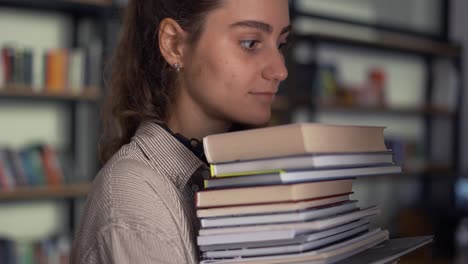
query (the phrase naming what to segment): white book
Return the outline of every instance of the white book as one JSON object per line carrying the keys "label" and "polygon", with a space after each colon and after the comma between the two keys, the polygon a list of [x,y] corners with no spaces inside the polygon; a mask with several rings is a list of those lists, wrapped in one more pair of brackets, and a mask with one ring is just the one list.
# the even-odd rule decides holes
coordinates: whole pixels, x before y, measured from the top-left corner
{"label": "white book", "polygon": [[368,225],[359,227],[340,233],[317,240],[293,245],[286,245],[269,247],[249,248],[245,247],[240,249],[232,250],[208,251],[203,253],[204,258],[209,258],[211,259],[220,258],[251,257],[258,256],[276,255],[283,254],[290,254],[294,253],[305,252],[319,248],[344,239],[349,238],[358,234],[368,231]]}
{"label": "white book", "polygon": [[282,184],[293,183],[316,181],[331,180],[351,178],[357,177],[374,175],[397,174],[402,172],[401,166],[395,165],[391,165],[387,166],[365,167],[339,169],[306,170],[296,171],[283,171],[272,173],[243,176],[238,176],[219,178],[211,178],[205,181],[205,188],[219,188],[236,187],[260,185]]}
{"label": "white book", "polygon": [[276,158],[262,159],[214,164],[211,165],[211,173],[213,177],[219,177],[254,174],[261,171],[284,170],[312,169],[329,168],[366,166],[376,164],[393,164],[393,157],[391,152],[374,152],[372,153],[358,153],[346,154],[342,153],[332,154],[321,154],[293,156],[282,157]]}
{"label": "white book", "polygon": [[33,83],[32,87],[35,92],[43,92],[45,89],[46,84],[45,83],[45,78],[46,64],[45,60],[46,56],[46,50],[42,49],[43,48],[35,47],[33,53]]}
{"label": "white book", "polygon": [[75,49],[70,52],[69,67],[68,88],[74,93],[79,93],[83,92],[85,80],[85,53],[83,49]]}
{"label": "white book", "polygon": [[261,231],[292,230],[290,229],[306,232],[318,231],[327,229],[348,223],[363,218],[372,216],[377,214],[381,211],[376,206],[335,216],[307,222],[289,223],[276,224],[252,226],[229,227],[215,228],[202,228],[198,231],[200,236],[215,235],[239,233],[243,233]]}
{"label": "white book", "polygon": [[285,202],[255,205],[231,206],[213,208],[201,209],[197,209],[197,218],[204,218],[226,216],[236,216],[245,215],[273,213],[287,212],[303,210],[320,206],[342,202],[349,200],[349,194],[343,195],[335,196],[324,198],[308,200],[296,202]]}
{"label": "white book", "polygon": [[352,229],[364,226],[369,227],[369,219],[365,218],[356,221],[321,231],[313,232],[306,232],[294,230],[286,230],[263,232],[255,232],[232,234],[223,235],[205,236],[198,237],[197,240],[201,251],[210,251],[219,250],[236,249],[248,247],[252,248],[259,247],[265,247],[285,245],[289,245],[305,243],[317,240],[351,230]]}
{"label": "white book", "polygon": [[202,228],[217,227],[236,226],[255,225],[268,224],[292,222],[309,221],[315,219],[327,217],[355,210],[357,210],[356,201],[349,201],[342,204],[329,206],[324,208],[313,209],[295,212],[287,213],[266,214],[246,216],[220,217],[202,219],[200,220]]}
{"label": "white book", "polygon": [[333,263],[365,250],[388,240],[388,231],[383,231],[378,229],[351,239],[317,250],[310,251],[302,253],[278,255],[272,256],[253,257],[222,259],[213,259],[203,260],[200,264],[231,263],[252,263],[261,264],[292,263],[311,263],[315,264],[322,263]]}

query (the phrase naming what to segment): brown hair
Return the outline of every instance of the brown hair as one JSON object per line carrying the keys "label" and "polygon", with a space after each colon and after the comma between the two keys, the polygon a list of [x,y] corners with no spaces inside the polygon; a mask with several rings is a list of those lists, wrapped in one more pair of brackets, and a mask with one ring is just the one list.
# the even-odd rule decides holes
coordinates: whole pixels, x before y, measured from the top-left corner
{"label": "brown hair", "polygon": [[130,142],[131,138],[142,121],[149,120],[164,122],[168,115],[167,110],[169,102],[173,99],[174,85],[176,76],[174,70],[165,60],[160,52],[158,41],[158,34],[160,21],[165,18],[171,18],[178,22],[183,29],[190,34],[190,44],[195,45],[202,33],[206,14],[220,6],[222,0],[130,0],[125,12],[120,39],[112,61],[112,65],[108,84],[109,94],[104,105],[103,114],[104,135],[101,141],[101,160],[105,162],[123,145]]}

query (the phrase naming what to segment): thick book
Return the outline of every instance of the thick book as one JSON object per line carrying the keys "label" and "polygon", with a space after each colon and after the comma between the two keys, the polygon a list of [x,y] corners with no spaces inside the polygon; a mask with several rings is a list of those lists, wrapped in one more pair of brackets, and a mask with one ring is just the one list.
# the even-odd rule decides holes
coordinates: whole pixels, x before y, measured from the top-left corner
{"label": "thick book", "polygon": [[204,190],[196,193],[196,208],[221,207],[219,206],[258,204],[277,202],[297,201],[335,195],[344,193],[348,193],[352,191],[352,179],[345,180],[328,181],[318,182],[313,182],[292,184],[235,188],[211,190]]}
{"label": "thick book", "polygon": [[203,260],[200,264],[231,263],[250,263],[261,264],[292,263],[309,263],[313,264],[324,263],[333,263],[359,253],[367,249],[375,246],[387,240],[389,236],[388,231],[378,230],[378,229],[359,236],[324,248],[323,248],[302,253],[290,254],[271,256],[237,258],[223,259]]}
{"label": "thick book", "polygon": [[295,170],[304,169],[336,168],[341,167],[358,167],[382,164],[393,164],[393,157],[392,152],[388,151],[389,152],[373,153],[353,153],[347,154],[341,153],[325,154],[299,155],[282,157],[233,162],[214,164],[210,165],[212,177],[224,177],[257,174],[263,171]]}
{"label": "thick book", "polygon": [[212,227],[240,226],[281,223],[292,222],[309,221],[315,219],[327,217],[355,210],[357,209],[356,201],[350,201],[344,203],[313,209],[295,212],[283,213],[261,214],[257,215],[243,216],[220,217],[200,219],[201,227],[205,228]]}
{"label": "thick book", "polygon": [[212,259],[217,258],[226,258],[247,257],[266,256],[270,255],[289,254],[311,251],[343,240],[348,239],[359,234],[368,232],[368,226],[362,226],[347,231],[336,234],[320,239],[296,244],[288,245],[284,245],[265,247],[257,247],[253,248],[247,247],[231,250],[207,251],[203,253],[203,257]]}
{"label": "thick book", "polygon": [[238,187],[245,186],[266,185],[292,183],[316,181],[333,180],[339,179],[360,177],[365,176],[378,175],[397,174],[402,172],[401,166],[395,165],[389,165],[387,166],[381,166],[367,167],[331,169],[310,170],[288,171],[281,171],[262,174],[243,176],[237,176],[218,178],[212,178],[204,180],[205,188],[215,188]]}
{"label": "thick book", "polygon": [[203,139],[203,144],[206,156],[209,163],[218,163],[247,160],[318,153],[347,153],[370,152],[380,152],[387,151],[384,141],[384,127],[329,125],[314,123],[297,123],[295,124],[285,125],[212,135],[208,136]]}
{"label": "thick book", "polygon": [[369,219],[365,218],[328,229],[312,232],[308,232],[293,230],[284,230],[261,232],[256,232],[232,234],[205,236],[200,236],[196,238],[201,251],[209,251],[235,249],[243,248],[250,247],[248,248],[267,247],[285,245],[291,245],[305,243],[318,240],[354,229],[363,227],[368,228],[370,223]]}
{"label": "thick book", "polygon": [[371,207],[359,210],[321,219],[305,222],[285,223],[265,225],[244,226],[232,227],[206,228],[201,228],[199,231],[199,236],[216,235],[253,232],[287,230],[294,230],[298,232],[312,232],[331,228],[365,218],[373,216],[379,213],[381,211],[376,207]]}
{"label": "thick book", "polygon": [[305,200],[294,202],[283,202],[266,204],[256,205],[232,206],[214,208],[202,209],[197,209],[197,218],[204,218],[226,216],[236,216],[245,215],[273,213],[277,213],[294,211],[303,210],[326,205],[348,201],[350,193],[346,194],[341,194],[334,196],[324,197],[315,199]]}

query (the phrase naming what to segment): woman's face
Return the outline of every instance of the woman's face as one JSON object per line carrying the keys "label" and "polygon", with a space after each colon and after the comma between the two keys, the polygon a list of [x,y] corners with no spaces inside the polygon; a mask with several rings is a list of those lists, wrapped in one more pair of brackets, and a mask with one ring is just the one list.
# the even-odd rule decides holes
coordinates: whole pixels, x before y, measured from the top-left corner
{"label": "woman's face", "polygon": [[204,30],[196,46],[190,48],[184,59],[184,72],[183,85],[188,92],[190,96],[205,114],[216,120],[254,125],[265,124],[270,118],[271,113],[270,109],[280,82],[286,79],[288,73],[284,63],[284,59],[281,49],[284,45],[290,29],[290,24],[287,0],[224,0],[221,7],[209,13],[206,18]]}

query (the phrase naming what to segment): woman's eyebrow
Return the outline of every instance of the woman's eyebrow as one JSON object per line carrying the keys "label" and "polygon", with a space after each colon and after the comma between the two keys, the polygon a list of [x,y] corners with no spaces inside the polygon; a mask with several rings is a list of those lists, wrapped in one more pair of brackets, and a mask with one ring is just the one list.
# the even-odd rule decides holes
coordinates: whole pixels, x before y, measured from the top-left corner
{"label": "woman's eyebrow", "polygon": [[[270,24],[259,21],[251,20],[244,20],[246,21],[241,21],[234,23],[230,25],[230,28],[243,27],[254,28],[265,32],[266,33],[270,34],[273,32],[273,28]],[[289,25],[282,29],[282,30],[280,34],[282,35],[283,34],[291,31],[293,26]]]}

